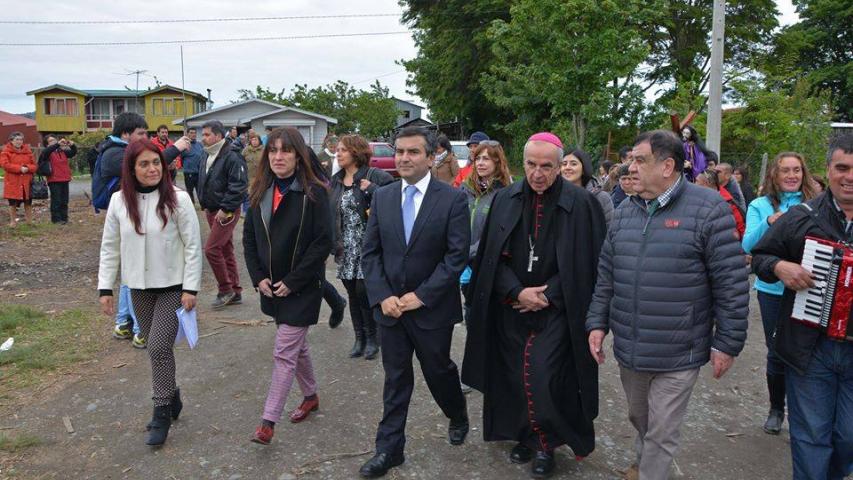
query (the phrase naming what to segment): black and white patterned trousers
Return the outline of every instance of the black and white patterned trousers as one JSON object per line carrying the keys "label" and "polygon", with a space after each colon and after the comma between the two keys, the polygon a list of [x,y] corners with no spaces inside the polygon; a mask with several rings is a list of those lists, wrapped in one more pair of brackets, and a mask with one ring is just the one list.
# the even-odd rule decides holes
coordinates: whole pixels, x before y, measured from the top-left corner
{"label": "black and white patterned trousers", "polygon": [[176,312],[181,306],[181,291],[173,291],[158,293],[154,293],[143,290],[131,289],[131,299],[140,328],[140,336],[147,339],[147,349],[151,363],[152,373],[153,401],[155,406],[164,406],[170,404],[176,388],[175,371],[174,345],[178,329],[178,320]]}

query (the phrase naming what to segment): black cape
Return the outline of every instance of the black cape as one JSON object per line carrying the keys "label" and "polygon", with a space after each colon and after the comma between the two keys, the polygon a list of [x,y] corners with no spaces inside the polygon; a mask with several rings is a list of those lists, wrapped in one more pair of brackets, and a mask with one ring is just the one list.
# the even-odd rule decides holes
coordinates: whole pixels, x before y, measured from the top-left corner
{"label": "black cape", "polygon": [[[606,231],[606,224],[600,205],[587,191],[562,180],[559,176],[556,181],[562,183],[551,236],[557,244],[556,252],[562,295],[562,309],[543,331],[537,332],[531,337],[524,321],[512,322],[513,315],[503,300],[494,295],[496,270],[512,233],[523,224],[525,181],[517,182],[496,195],[482,235],[469,291],[470,304],[462,382],[484,393],[483,433],[485,441],[502,440],[520,441],[538,449],[541,444],[530,444],[528,434],[541,428],[549,433],[548,444],[541,447],[550,449],[564,443],[569,445],[576,455],[587,456],[594,447],[593,420],[598,416],[598,368],[588,349],[585,317],[595,286],[599,253]],[[555,361],[546,354],[536,358],[537,347],[549,352],[562,352],[564,358]],[[527,400],[530,393],[537,412],[531,416]],[[523,355],[506,359],[508,352],[520,348]],[[533,354],[533,365],[526,367],[528,354]],[[528,367],[536,382],[527,382]]]}

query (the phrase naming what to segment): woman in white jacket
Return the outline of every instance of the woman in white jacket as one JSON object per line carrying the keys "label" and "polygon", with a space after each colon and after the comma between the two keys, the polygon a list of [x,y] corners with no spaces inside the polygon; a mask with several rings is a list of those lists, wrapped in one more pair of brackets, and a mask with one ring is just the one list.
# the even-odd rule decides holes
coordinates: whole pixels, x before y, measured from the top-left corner
{"label": "woman in white jacket", "polygon": [[121,190],[112,195],[106,217],[101,246],[98,285],[103,313],[112,316],[114,308],[112,291],[120,265],[122,283],[129,286],[134,307],[143,337],[148,339],[148,351],[151,363],[154,407],[153,417],[147,428],[146,445],[161,445],[165,442],[172,420],[176,420],[183,406],[175,380],[175,364],[173,348],[178,328],[177,310],[182,307],[190,312],[195,306],[202,275],[201,242],[198,218],[189,195],[173,186],[170,175],[164,175],[164,160],[158,148],[148,139],[134,141],[127,147],[122,168]]}

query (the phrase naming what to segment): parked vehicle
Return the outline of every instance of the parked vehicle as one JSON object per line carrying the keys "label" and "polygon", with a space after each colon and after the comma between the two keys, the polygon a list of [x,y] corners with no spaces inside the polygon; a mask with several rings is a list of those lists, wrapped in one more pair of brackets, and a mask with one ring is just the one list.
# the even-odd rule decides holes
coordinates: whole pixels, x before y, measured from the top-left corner
{"label": "parked vehicle", "polygon": [[381,142],[370,142],[370,146],[372,153],[370,161],[370,166],[384,170],[395,177],[399,176],[397,172],[394,158],[395,156],[394,148],[390,144]]}
{"label": "parked vehicle", "polygon": [[458,141],[452,141],[450,142],[460,168],[462,168],[468,165],[469,150],[465,140]]}

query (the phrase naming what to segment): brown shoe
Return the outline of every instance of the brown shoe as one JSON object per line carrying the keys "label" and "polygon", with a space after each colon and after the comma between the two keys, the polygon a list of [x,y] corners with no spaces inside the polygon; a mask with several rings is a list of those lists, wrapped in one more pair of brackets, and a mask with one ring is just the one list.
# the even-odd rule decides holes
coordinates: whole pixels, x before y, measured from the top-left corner
{"label": "brown shoe", "polygon": [[319,407],[319,397],[315,394],[313,399],[310,400],[306,399],[294,410],[289,415],[290,421],[293,423],[298,423],[304,420],[309,416],[311,412],[317,411]]}

